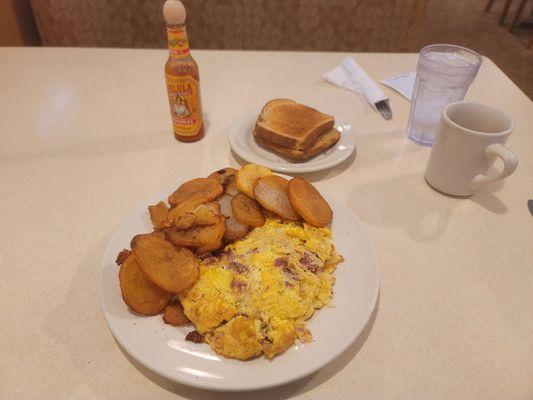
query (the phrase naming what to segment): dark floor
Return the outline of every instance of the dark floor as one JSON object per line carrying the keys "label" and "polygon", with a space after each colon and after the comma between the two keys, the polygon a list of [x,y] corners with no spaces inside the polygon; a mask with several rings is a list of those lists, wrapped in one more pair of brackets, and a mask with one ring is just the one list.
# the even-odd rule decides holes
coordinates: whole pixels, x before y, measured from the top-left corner
{"label": "dark floor", "polygon": [[[490,13],[482,12],[488,0],[429,0],[426,17],[420,40],[421,46],[433,43],[448,43],[461,45],[470,48],[491,59],[533,100],[533,48],[527,49],[528,38],[533,34],[533,29],[519,28],[512,34],[508,32],[508,27],[515,14],[515,8],[518,4],[519,0],[514,0],[504,26],[497,25],[505,0],[495,0]],[[530,1],[523,14],[524,19],[530,17],[533,1]]]}

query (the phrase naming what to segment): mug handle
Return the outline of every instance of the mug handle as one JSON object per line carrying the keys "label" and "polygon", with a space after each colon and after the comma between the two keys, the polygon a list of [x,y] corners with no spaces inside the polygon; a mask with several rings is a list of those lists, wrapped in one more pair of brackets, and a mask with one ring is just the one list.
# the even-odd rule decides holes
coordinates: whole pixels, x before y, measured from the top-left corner
{"label": "mug handle", "polygon": [[500,143],[493,143],[485,148],[485,157],[490,158],[495,157],[499,157],[504,162],[504,167],[500,174],[496,176],[488,176],[480,174],[473,178],[470,185],[474,185],[488,183],[507,178],[509,176],[515,171],[518,163],[518,159],[514,153],[509,149]]}

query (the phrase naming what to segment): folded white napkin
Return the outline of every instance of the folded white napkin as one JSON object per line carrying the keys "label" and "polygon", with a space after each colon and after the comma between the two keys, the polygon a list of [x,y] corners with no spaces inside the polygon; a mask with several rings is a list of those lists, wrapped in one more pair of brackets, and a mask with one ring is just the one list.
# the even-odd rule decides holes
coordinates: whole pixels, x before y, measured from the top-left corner
{"label": "folded white napkin", "polygon": [[353,58],[349,57],[342,61],[341,66],[337,66],[332,70],[324,74],[324,79],[328,82],[338,86],[344,87],[350,90],[362,93],[370,104],[375,108],[375,104],[380,101],[388,99],[373,79],[369,77],[367,73],[361,68]]}
{"label": "folded white napkin", "polygon": [[416,72],[406,74],[402,75],[383,79],[381,83],[395,90],[410,101],[412,100],[412,94],[416,77]]}

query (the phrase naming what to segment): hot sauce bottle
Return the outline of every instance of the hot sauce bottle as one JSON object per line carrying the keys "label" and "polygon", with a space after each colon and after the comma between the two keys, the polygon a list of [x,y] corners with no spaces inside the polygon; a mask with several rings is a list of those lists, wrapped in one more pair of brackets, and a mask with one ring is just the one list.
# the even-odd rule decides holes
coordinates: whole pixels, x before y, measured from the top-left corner
{"label": "hot sauce bottle", "polygon": [[204,124],[201,107],[198,65],[190,54],[185,24],[186,12],[180,0],[167,0],[164,5],[163,12],[167,27],[169,57],[165,66],[165,74],[171,114],[174,135],[177,140],[189,142],[201,139],[204,135]]}

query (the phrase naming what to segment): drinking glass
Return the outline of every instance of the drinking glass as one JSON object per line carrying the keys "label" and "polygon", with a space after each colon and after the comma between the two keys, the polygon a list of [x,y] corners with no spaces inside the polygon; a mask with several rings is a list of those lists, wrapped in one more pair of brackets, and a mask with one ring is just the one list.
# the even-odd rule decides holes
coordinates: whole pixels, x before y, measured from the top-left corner
{"label": "drinking glass", "polygon": [[435,136],[435,131],[444,107],[453,102],[463,100],[468,89],[479,69],[482,59],[480,55],[474,51],[460,46],[441,44],[425,46],[420,52],[417,67],[415,84],[413,92],[409,121],[407,129],[409,138],[419,145],[432,146]]}

